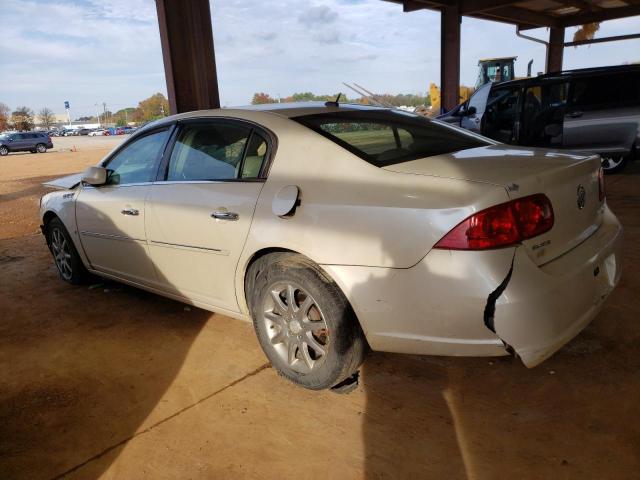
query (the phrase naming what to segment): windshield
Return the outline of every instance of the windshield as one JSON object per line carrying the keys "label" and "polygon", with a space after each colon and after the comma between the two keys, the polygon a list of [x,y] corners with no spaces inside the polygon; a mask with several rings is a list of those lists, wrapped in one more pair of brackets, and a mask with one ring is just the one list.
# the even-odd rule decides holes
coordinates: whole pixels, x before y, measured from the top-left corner
{"label": "windshield", "polygon": [[489,143],[478,137],[440,123],[431,121],[421,116],[393,110],[366,110],[316,114],[294,118],[298,122],[317,132],[368,162],[379,167],[383,167],[412,160],[488,145]]}

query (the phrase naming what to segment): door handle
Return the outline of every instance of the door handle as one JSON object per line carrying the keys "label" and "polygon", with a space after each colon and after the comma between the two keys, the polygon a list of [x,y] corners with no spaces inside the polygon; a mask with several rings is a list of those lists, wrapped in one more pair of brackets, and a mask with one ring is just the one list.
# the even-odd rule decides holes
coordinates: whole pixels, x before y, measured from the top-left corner
{"label": "door handle", "polygon": [[139,215],[139,211],[137,209],[131,208],[126,208],[122,210],[121,209],[121,214],[126,215],[134,216],[138,216]]}
{"label": "door handle", "polygon": [[239,219],[239,215],[237,213],[224,211],[216,211],[211,214],[211,217],[223,220],[236,221]]}
{"label": "door handle", "polygon": [[583,114],[583,112],[579,111],[575,111],[566,114],[566,117],[573,118],[578,118],[582,116]]}

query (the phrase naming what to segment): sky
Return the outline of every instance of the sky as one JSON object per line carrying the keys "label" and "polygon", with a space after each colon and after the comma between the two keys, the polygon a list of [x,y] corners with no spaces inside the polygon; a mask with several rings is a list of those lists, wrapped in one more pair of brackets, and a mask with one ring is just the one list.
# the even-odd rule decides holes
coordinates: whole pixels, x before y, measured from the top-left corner
{"label": "sky", "polygon": [[[249,104],[254,92],[265,92],[276,98],[307,90],[321,95],[341,91],[355,96],[341,84],[355,82],[377,93],[427,93],[431,81],[438,83],[440,71],[440,22],[438,13],[425,10],[403,14],[401,5],[375,0],[211,0],[212,20],[222,106]],[[111,111],[131,106],[157,92],[167,93],[154,0],[1,0],[3,25],[0,31],[0,101],[12,108],[25,105],[37,111],[46,106],[58,113],[64,113],[63,101],[70,100],[72,118],[95,114],[104,102]],[[534,59],[533,72],[544,70],[544,45],[515,37],[515,26],[466,18],[462,22],[461,83],[474,85],[479,57],[517,56],[516,75],[525,75],[528,60]],[[640,39],[565,49],[564,68],[613,65],[640,60]],[[596,36],[620,35],[640,32],[640,17],[604,22]],[[546,40],[548,34],[544,28],[526,32]],[[567,40],[571,39],[575,28],[568,28]]]}

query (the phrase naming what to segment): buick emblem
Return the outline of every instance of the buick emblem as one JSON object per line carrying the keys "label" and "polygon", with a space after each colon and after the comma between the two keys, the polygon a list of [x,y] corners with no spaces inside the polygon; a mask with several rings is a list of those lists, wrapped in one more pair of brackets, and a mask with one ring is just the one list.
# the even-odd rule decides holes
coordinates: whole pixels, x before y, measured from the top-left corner
{"label": "buick emblem", "polygon": [[577,205],[579,209],[583,209],[585,205],[586,199],[586,192],[584,187],[580,184],[577,189]]}

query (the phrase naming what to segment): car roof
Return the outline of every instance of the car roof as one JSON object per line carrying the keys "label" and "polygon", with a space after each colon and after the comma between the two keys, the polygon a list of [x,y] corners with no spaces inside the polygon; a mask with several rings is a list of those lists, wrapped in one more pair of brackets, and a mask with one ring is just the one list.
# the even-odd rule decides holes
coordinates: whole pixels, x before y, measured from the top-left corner
{"label": "car roof", "polygon": [[518,79],[506,82],[497,83],[496,85],[508,87],[511,86],[518,86],[532,82],[566,80],[574,77],[593,76],[597,75],[633,72],[640,72],[640,64],[632,64],[628,65],[612,66],[586,68],[560,71],[561,72],[553,72],[533,77]]}

